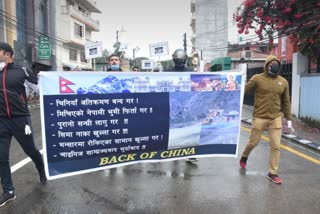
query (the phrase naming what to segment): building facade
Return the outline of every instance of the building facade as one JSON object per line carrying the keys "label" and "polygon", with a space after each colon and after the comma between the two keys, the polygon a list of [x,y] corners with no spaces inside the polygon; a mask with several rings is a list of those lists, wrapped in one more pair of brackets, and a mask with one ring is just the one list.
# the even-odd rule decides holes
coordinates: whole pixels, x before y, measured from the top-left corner
{"label": "building facade", "polygon": [[92,13],[102,13],[96,6],[96,1],[92,0],[56,0],[56,36],[58,39],[56,46],[56,50],[57,56],[56,60],[57,66],[57,70],[91,70],[92,68],[91,61],[85,59],[85,46],[86,42],[92,41],[92,31],[100,31],[100,26],[99,21],[93,19],[91,16]]}
{"label": "building facade", "polygon": [[0,0],[0,41],[6,42],[10,44],[13,48],[14,44],[15,39],[16,41],[17,36],[16,25],[17,27],[16,21],[17,23],[16,16],[16,3],[15,1],[7,0]]}
{"label": "building facade", "polygon": [[198,53],[201,61],[205,63],[209,62],[215,58],[224,57],[227,55],[228,45],[228,1],[222,0],[191,0],[191,26],[193,33],[191,40],[193,48],[193,51]]}

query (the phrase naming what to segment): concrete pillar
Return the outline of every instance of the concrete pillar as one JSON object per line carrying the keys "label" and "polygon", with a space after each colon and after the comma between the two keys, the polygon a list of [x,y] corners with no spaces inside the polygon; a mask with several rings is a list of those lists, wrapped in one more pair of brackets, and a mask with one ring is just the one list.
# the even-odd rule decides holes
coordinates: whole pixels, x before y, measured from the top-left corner
{"label": "concrete pillar", "polygon": [[300,110],[300,75],[306,71],[308,67],[308,58],[299,52],[293,54],[292,69],[292,83],[291,102],[291,112],[297,116],[299,116]]}

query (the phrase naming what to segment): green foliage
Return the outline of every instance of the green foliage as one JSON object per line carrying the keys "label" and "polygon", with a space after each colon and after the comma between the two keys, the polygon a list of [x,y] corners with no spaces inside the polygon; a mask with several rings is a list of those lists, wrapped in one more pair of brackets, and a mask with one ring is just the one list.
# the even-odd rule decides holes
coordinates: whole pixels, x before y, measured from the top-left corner
{"label": "green foliage", "polygon": [[320,126],[320,121],[318,120],[316,120],[310,117],[301,117],[301,120],[305,122],[308,126],[315,128],[319,128]]}
{"label": "green foliage", "polygon": [[320,15],[320,4],[319,0],[245,0],[241,6],[239,7],[234,15],[234,19],[237,23],[238,31],[241,34],[248,34],[250,30],[254,30],[258,37],[262,40],[267,37],[271,46],[273,42],[273,37],[276,31],[279,36],[288,35],[294,43],[298,43],[299,51],[304,54],[312,58],[316,56],[317,52],[320,47],[320,27],[319,23]]}

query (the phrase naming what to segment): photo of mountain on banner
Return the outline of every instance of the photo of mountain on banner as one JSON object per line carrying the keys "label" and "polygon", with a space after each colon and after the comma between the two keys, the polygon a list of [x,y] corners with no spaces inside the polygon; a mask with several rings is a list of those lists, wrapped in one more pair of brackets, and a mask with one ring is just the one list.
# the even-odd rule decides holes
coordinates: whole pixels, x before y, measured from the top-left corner
{"label": "photo of mountain on banner", "polygon": [[[44,72],[40,74],[42,129],[46,171],[49,179],[52,179],[140,162],[173,160],[192,157],[227,156],[235,157],[239,140],[241,99],[243,91],[243,80],[241,72],[230,72],[226,73],[212,73],[174,72],[170,73],[106,72],[83,72],[75,74],[74,72]],[[53,88],[52,83],[57,83]]]}
{"label": "photo of mountain on banner", "polygon": [[239,7],[234,15],[234,19],[237,23],[238,31],[241,34],[249,34],[249,30],[253,30],[260,39],[260,40],[269,39],[269,48],[271,48],[275,38],[283,36],[289,36],[292,42],[298,44],[299,51],[311,59],[313,59],[319,55],[320,43],[320,27],[319,23],[320,15],[320,2],[317,0],[307,0],[309,1],[301,0],[245,0],[243,4]]}

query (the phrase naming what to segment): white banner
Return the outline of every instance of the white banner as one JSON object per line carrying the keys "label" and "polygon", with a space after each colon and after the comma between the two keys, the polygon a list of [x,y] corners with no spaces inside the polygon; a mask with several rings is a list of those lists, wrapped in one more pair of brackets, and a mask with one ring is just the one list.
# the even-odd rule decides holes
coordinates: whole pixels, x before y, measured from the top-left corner
{"label": "white banner", "polygon": [[141,68],[144,69],[153,69],[154,65],[154,61],[152,60],[142,60],[141,63]]}
{"label": "white banner", "polygon": [[95,58],[102,57],[102,42],[87,42],[85,46],[85,58],[87,59],[91,59]]}
{"label": "white banner", "polygon": [[155,43],[149,45],[150,51],[150,56],[151,58],[156,57],[165,56],[169,55],[168,42],[166,41],[163,42]]}

